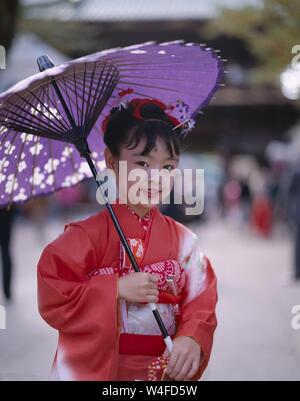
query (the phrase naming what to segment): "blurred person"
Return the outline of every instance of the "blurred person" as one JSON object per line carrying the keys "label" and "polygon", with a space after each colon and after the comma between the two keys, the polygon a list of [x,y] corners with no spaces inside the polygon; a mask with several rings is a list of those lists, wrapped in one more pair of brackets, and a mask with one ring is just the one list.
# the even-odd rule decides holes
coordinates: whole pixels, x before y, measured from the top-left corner
{"label": "blurred person", "polygon": [[264,237],[269,237],[272,232],[274,220],[273,206],[272,199],[270,195],[270,169],[266,162],[265,158],[261,157],[257,159],[258,165],[251,173],[249,178],[249,182],[251,190],[253,197],[251,209],[251,217],[250,221],[251,225],[256,233]]}
{"label": "blurred person", "polygon": [[273,205],[274,220],[275,219],[282,224],[279,225],[281,229],[285,230],[286,226],[286,204],[287,188],[288,182],[287,178],[289,175],[289,164],[286,162],[275,162],[271,164],[271,177],[269,185],[269,195]]}
{"label": "blurred person", "polygon": [[7,301],[11,300],[11,291],[12,273],[13,267],[10,249],[11,232],[12,228],[13,214],[13,208],[8,209],[6,208],[0,208],[0,243],[1,249],[2,271],[2,285],[4,296]]}
{"label": "blurred person", "polygon": [[228,204],[225,194],[225,187],[228,182],[231,178],[230,172],[230,168],[232,161],[232,156],[229,151],[228,149],[226,150],[220,150],[219,153],[219,157],[222,168],[222,170],[221,168],[222,174],[219,185],[218,185],[216,194],[217,198],[217,202],[220,214],[222,218],[225,218],[227,211],[227,202]]}
{"label": "blurred person", "polygon": [[224,209],[225,213],[225,217],[232,219],[235,222],[241,222],[241,186],[239,181],[228,176],[228,181],[223,184],[222,193]]}
{"label": "blurred person", "polygon": [[290,170],[289,177],[285,175],[286,179],[286,204],[287,216],[288,220],[292,223],[292,227],[294,236],[294,276],[295,280],[300,280],[300,160],[295,167]]}
{"label": "blurred person", "polygon": [[273,222],[273,217],[272,206],[271,202],[266,195],[262,194],[260,195],[256,195],[253,201],[251,214],[252,224],[256,232],[257,233],[265,237],[270,236],[272,230]]}
{"label": "blurred person", "polygon": [[240,182],[241,192],[240,197],[241,209],[243,218],[245,223],[249,223],[251,210],[252,200],[252,195],[250,187],[247,179],[241,179]]}

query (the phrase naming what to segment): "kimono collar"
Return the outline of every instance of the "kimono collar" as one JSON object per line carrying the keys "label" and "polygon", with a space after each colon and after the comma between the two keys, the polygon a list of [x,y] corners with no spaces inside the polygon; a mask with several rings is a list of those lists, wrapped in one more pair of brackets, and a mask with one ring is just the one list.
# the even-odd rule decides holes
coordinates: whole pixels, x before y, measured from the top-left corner
{"label": "kimono collar", "polygon": [[155,217],[155,216],[159,210],[156,204],[144,217],[140,217],[129,205],[124,203],[120,203],[119,199],[118,197],[112,205],[113,208],[123,229],[124,233],[126,233],[127,237],[134,238],[145,238],[145,228],[143,227],[147,225],[147,229],[150,228]]}
{"label": "kimono collar", "polygon": [[[153,207],[148,229],[145,231],[137,219],[129,209],[126,204],[119,203],[118,199],[112,205],[117,217],[126,237],[129,238],[140,238],[144,240],[145,249],[145,253],[142,261],[142,265],[148,264],[154,262],[175,258],[178,247],[176,235],[173,235],[170,224],[166,218],[162,214],[157,205]],[[120,241],[114,228],[111,234],[113,235],[114,241]],[[167,246],[162,246],[162,242],[169,245]],[[109,216],[109,222],[111,219]]]}
{"label": "kimono collar", "polygon": [[142,217],[137,214],[134,209],[127,204],[127,208],[129,209],[139,222],[142,226],[145,231],[146,231],[150,223],[153,212],[153,208]]}

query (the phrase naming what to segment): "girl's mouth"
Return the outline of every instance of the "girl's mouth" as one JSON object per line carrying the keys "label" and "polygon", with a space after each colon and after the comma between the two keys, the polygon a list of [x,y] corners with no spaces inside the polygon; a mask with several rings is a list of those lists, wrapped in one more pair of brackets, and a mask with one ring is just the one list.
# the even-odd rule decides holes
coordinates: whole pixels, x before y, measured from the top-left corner
{"label": "girl's mouth", "polygon": [[161,191],[159,190],[153,190],[150,189],[142,191],[147,194],[150,197],[154,197],[159,195],[160,193],[161,195]]}

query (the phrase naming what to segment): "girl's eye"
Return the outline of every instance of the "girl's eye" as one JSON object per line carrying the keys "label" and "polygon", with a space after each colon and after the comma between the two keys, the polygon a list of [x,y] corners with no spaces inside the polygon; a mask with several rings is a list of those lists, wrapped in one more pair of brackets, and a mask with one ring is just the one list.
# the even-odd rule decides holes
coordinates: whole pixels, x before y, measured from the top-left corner
{"label": "girl's eye", "polygon": [[147,162],[143,161],[140,161],[136,162],[136,164],[142,166],[143,167],[147,167]]}
{"label": "girl's eye", "polygon": [[170,165],[165,165],[164,168],[170,171],[174,169],[174,166]]}

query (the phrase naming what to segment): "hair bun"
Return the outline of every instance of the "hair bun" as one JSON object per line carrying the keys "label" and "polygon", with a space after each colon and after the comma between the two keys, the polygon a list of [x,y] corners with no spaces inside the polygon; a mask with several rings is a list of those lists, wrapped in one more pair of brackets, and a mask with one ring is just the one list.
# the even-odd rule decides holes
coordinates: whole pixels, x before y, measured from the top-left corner
{"label": "hair bun", "polygon": [[157,105],[153,103],[148,103],[141,106],[140,111],[141,116],[146,119],[155,118],[153,119],[158,119],[166,121],[167,119],[167,117],[164,111]]}

